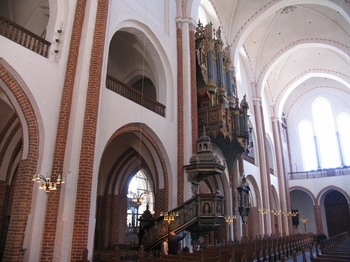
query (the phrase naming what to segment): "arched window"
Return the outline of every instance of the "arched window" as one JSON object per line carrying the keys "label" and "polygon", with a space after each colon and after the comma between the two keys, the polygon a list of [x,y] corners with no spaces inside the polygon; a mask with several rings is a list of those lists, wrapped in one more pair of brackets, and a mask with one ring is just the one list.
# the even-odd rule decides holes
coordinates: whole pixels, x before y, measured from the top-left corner
{"label": "arched window", "polygon": [[271,141],[268,137],[266,138],[267,142],[267,147],[268,161],[270,173],[271,174],[275,175],[274,170],[274,165],[273,150],[271,142]]}
{"label": "arched window", "polygon": [[312,104],[312,121],[304,120],[301,121],[298,127],[303,163],[304,170],[311,170],[329,168],[336,168],[342,165],[350,165],[350,148],[346,145],[350,145],[350,138],[348,135],[350,131],[350,115],[347,113],[342,113],[337,117],[336,126],[335,123],[330,102],[326,99],[322,97],[317,97]]}
{"label": "arched window", "polygon": [[127,241],[129,242],[138,243],[138,229],[139,223],[138,219],[143,213],[146,209],[148,204],[149,208],[149,212],[153,212],[154,208],[154,191],[153,184],[151,178],[147,172],[146,169],[142,168],[137,172],[131,180],[129,184],[127,199],[128,197],[127,222]]}
{"label": "arched window", "polygon": [[350,131],[350,115],[346,113],[341,113],[337,118],[337,122],[338,132],[339,138],[338,136],[341,151],[342,155],[342,164],[345,165],[350,165],[350,146],[349,148],[350,142],[350,135],[349,137]]}
{"label": "arched window", "polygon": [[[306,120],[302,120],[298,126],[300,147],[301,149],[303,162],[303,166],[304,170],[316,170],[318,166],[317,165],[317,160],[315,144],[314,139],[313,128],[310,122]],[[297,168],[297,164],[295,167],[296,168],[295,172],[298,172]],[[303,170],[298,170],[301,171]]]}
{"label": "arched window", "polygon": [[312,105],[312,115],[314,123],[315,133],[319,152],[320,162],[321,168],[325,168],[340,167],[340,158],[336,136],[334,121],[330,104],[328,100],[319,96]]}
{"label": "arched window", "polygon": [[200,22],[204,25],[206,25],[208,23],[208,19],[205,11],[203,7],[201,6],[199,6],[198,11],[198,18]]}
{"label": "arched window", "polygon": [[220,25],[219,20],[217,16],[217,14],[210,0],[201,0],[198,9],[198,19],[202,24],[204,26],[210,23],[214,26],[212,27],[218,29]]}

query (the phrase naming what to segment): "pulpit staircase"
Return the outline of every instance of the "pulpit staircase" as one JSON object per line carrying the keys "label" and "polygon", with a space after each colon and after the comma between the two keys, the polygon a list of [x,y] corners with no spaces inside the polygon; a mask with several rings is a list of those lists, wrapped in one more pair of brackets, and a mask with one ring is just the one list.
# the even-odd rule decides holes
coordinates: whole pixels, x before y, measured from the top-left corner
{"label": "pulpit staircase", "polygon": [[145,251],[149,251],[161,244],[164,238],[168,237],[170,232],[173,231],[176,233],[186,230],[200,233],[209,232],[217,229],[224,219],[224,208],[223,195],[219,194],[198,194],[181,205],[168,212],[175,212],[179,215],[174,220],[169,223],[165,221],[163,216],[159,217],[143,227],[140,232],[140,242],[143,246]]}

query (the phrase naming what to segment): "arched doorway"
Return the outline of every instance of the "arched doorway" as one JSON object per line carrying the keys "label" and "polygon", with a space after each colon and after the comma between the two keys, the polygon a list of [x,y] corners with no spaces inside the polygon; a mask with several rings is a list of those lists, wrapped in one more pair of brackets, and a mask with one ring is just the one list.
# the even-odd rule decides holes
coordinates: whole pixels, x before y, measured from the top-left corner
{"label": "arched doorway", "polygon": [[324,204],[325,208],[326,219],[328,231],[329,236],[333,236],[340,233],[350,230],[350,219],[349,204],[344,195],[337,191],[330,191],[325,198]]}
{"label": "arched doorway", "polygon": [[159,214],[163,210],[167,210],[168,206],[168,201],[164,196],[168,195],[168,184],[167,165],[168,161],[165,150],[159,140],[146,124],[134,123],[130,123],[117,130],[112,136],[106,146],[100,162],[98,186],[97,208],[95,232],[95,240],[94,249],[102,249],[111,248],[116,245],[129,243],[136,248],[138,248],[138,219],[146,209],[148,203],[149,212]]}

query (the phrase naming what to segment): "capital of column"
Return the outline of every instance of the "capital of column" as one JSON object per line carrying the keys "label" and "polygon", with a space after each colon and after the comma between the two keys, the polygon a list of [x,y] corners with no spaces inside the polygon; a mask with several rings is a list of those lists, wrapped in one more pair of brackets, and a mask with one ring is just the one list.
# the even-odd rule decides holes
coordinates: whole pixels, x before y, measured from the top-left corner
{"label": "capital of column", "polygon": [[189,30],[195,31],[195,30],[197,26],[197,25],[193,19],[191,18],[185,17],[187,18],[177,17],[175,20],[177,28],[182,28],[183,26],[183,24],[188,24]]}
{"label": "capital of column", "polygon": [[254,103],[261,103],[262,101],[262,97],[260,97],[254,96],[256,97],[252,97],[253,104]]}

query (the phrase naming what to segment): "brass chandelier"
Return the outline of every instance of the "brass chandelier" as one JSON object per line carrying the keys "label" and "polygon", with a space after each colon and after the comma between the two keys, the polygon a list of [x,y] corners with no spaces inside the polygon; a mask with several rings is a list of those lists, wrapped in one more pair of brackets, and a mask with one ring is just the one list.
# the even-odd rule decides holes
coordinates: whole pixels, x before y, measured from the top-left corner
{"label": "brass chandelier", "polygon": [[57,185],[64,184],[65,182],[63,178],[63,176],[59,175],[58,176],[56,179],[51,179],[50,175],[48,174],[47,173],[46,177],[42,175],[39,173],[38,173],[33,176],[32,181],[37,182],[39,185],[39,189],[40,189],[44,190],[46,194],[50,193],[50,191],[55,190],[57,190]]}

